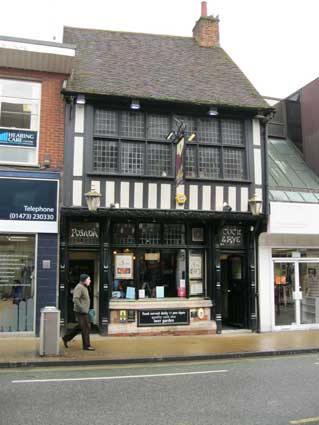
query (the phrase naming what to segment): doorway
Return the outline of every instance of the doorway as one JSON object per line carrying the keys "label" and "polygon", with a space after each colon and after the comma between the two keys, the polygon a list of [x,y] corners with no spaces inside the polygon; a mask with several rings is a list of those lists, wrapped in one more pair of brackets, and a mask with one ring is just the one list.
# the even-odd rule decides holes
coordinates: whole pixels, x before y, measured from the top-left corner
{"label": "doorway", "polygon": [[72,252],[70,256],[68,272],[67,287],[67,326],[73,325],[76,321],[73,309],[73,291],[79,280],[80,275],[84,273],[89,275],[91,279],[91,283],[89,288],[90,302],[90,308],[94,308],[96,314],[95,319],[95,323],[92,327],[92,330],[98,330],[99,312],[99,287],[100,283],[99,274],[99,259],[97,253]]}
{"label": "doorway", "polygon": [[247,286],[245,276],[244,259],[243,255],[233,254],[222,255],[220,259],[221,269],[221,286],[222,304],[221,308],[222,312],[222,326],[224,330],[235,328],[244,328],[248,326],[247,314],[248,308]]}

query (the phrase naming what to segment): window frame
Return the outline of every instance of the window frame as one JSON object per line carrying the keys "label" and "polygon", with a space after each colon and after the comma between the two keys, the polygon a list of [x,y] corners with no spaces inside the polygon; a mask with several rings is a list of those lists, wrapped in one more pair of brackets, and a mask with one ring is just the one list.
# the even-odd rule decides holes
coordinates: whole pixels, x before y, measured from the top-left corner
{"label": "window frame", "polygon": [[[27,100],[29,104],[34,104],[38,105],[37,124],[36,128],[32,128],[28,129],[24,128],[1,126],[0,124],[0,128],[4,129],[22,131],[35,131],[37,134],[37,143],[36,147],[0,145],[0,152],[3,147],[8,149],[35,150],[35,162],[8,161],[0,160],[0,164],[5,165],[15,165],[29,167],[34,167],[39,165],[39,155],[40,133],[41,112],[42,92],[42,82],[38,80],[31,80],[19,78],[9,78],[0,76],[0,112],[1,110],[1,102],[8,103],[3,100],[7,99],[22,100],[22,101]],[[24,83],[33,84],[38,86],[39,94],[39,98],[30,98],[11,96],[3,96],[1,89],[2,82],[4,80],[13,82],[18,83]]]}
{"label": "window frame", "polygon": [[[191,129],[187,129],[185,148],[189,147],[194,149],[194,161],[191,168],[195,170],[194,175],[188,175],[187,171],[186,152],[184,157],[185,180],[188,181],[194,180],[203,181],[222,181],[246,183],[250,181],[250,173],[248,157],[249,156],[247,140],[248,140],[246,121],[246,117],[237,117],[231,116],[219,117],[209,117],[197,115],[192,115],[147,111],[129,111],[121,109],[109,108],[97,104],[93,106],[93,115],[91,159],[91,170],[88,174],[118,177],[121,176],[138,178],[161,179],[166,179],[171,180],[175,178],[175,167],[176,145],[170,141],[152,138],[147,136],[148,126],[148,119],[150,115],[155,115],[167,117],[170,123],[170,128],[176,131],[177,125],[174,120],[175,117],[180,119],[185,118],[193,121],[195,126],[195,132],[197,132],[200,120],[206,121],[216,120],[218,128],[218,139],[217,143],[197,140],[197,138],[191,142],[187,141],[187,134],[191,133]],[[118,143],[117,172],[99,170],[94,168],[94,140],[112,141]],[[122,162],[121,160],[122,148],[121,144],[126,142],[135,143],[144,143],[144,163],[143,172],[136,174],[123,173],[120,167]],[[164,175],[158,175],[147,172],[147,165],[149,162],[149,152],[148,145],[156,144],[160,146],[170,146],[170,174]],[[143,114],[145,126],[143,137],[124,137],[120,135],[121,127],[121,112],[134,114],[137,113]],[[208,149],[219,150],[219,176],[200,176],[200,149]],[[117,113],[117,136],[106,135],[95,131],[96,125],[96,110],[104,110]],[[232,151],[241,152],[242,164],[242,168],[243,172],[241,177],[235,176],[229,176],[225,177],[225,151]],[[241,129],[242,144],[228,143],[223,140],[222,133],[222,124],[227,121],[235,121],[239,122]]]}

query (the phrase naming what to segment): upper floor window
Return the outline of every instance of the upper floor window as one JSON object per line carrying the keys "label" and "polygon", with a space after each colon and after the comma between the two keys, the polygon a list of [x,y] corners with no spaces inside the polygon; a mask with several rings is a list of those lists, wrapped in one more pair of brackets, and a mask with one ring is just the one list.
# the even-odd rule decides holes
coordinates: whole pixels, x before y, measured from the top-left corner
{"label": "upper floor window", "polygon": [[[174,177],[175,145],[165,139],[172,129],[177,129],[178,123],[173,116],[140,112],[118,111],[96,108],[95,113],[93,149],[93,171],[107,174],[138,175],[143,176]],[[186,125],[186,139],[194,130],[197,136],[195,141],[186,143],[185,156],[185,176],[191,178],[218,179],[228,179],[241,180],[246,178],[246,161],[244,129],[243,121],[238,119],[202,118],[187,116],[176,116],[180,123],[181,119]]]}
{"label": "upper floor window", "polygon": [[12,163],[26,165],[37,165],[38,147],[39,117],[41,96],[41,83],[18,80],[4,79],[0,79],[0,163]]}

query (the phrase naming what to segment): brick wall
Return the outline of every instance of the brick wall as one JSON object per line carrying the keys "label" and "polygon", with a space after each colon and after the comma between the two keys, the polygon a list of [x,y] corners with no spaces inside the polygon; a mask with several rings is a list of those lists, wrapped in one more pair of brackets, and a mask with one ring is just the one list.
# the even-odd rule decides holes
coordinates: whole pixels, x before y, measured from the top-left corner
{"label": "brick wall", "polygon": [[198,43],[202,47],[212,47],[219,46],[219,19],[212,16],[204,17],[202,16],[197,22],[193,30],[193,36]]}
{"label": "brick wall", "polygon": [[39,146],[39,165],[43,167],[43,160],[45,155],[50,156],[51,160],[50,169],[63,169],[64,137],[64,103],[60,93],[63,81],[69,77],[67,75],[61,74],[33,71],[21,70],[4,68],[0,68],[0,77],[4,77],[31,80],[37,81],[42,83],[41,98]]}

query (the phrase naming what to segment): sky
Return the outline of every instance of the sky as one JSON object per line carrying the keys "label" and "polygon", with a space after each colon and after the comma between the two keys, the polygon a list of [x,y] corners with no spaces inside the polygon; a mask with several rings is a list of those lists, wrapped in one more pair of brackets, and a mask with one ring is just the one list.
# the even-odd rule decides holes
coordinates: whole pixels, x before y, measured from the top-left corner
{"label": "sky", "polygon": [[[318,21],[319,11],[319,0],[207,0],[208,15],[220,15],[220,44],[246,75],[261,95],[282,98],[287,96],[319,76],[319,56],[318,51],[319,29]],[[88,28],[185,36],[192,36],[192,29],[200,14],[202,0],[47,0],[2,0],[1,5],[1,22],[0,35],[62,42],[63,25]]]}

